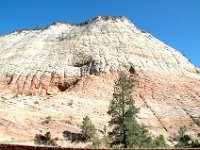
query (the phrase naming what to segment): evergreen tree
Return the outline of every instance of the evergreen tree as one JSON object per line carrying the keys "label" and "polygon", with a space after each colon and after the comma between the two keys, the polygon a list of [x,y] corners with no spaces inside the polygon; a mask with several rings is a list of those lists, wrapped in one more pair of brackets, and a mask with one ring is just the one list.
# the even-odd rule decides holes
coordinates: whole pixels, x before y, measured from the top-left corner
{"label": "evergreen tree", "polygon": [[51,136],[51,133],[50,132],[46,132],[44,135],[38,134],[36,134],[34,141],[35,144],[37,145],[41,145],[54,146],[58,146],[56,143],[56,141],[59,139],[57,138],[53,138],[52,140]]}
{"label": "evergreen tree", "polygon": [[41,26],[37,24],[35,28],[35,30],[41,30],[43,28],[39,27]]}
{"label": "evergreen tree", "polygon": [[89,117],[87,115],[84,119],[83,117],[83,120],[81,128],[82,129],[81,132],[83,141],[87,141],[91,139],[93,136],[94,138],[94,136],[96,132],[95,126],[93,125]]}
{"label": "evergreen tree", "polygon": [[192,140],[191,147],[194,148],[200,148],[200,143],[196,138],[193,142]]}
{"label": "evergreen tree", "polygon": [[112,139],[112,145],[115,145],[126,148],[129,147],[150,147],[151,143],[152,143],[152,139],[148,134],[148,130],[147,130],[142,126],[137,123],[136,118],[137,114],[140,110],[135,106],[135,102],[132,97],[133,87],[133,81],[123,73],[122,72],[119,74],[119,78],[115,83],[114,88],[113,99],[110,104],[108,114],[111,115],[110,126],[113,126],[113,130],[109,133]]}
{"label": "evergreen tree", "polygon": [[177,145],[176,143],[175,147],[189,147],[190,144],[188,143],[191,141],[191,137],[188,135],[186,133],[187,130],[185,126],[181,127],[180,126],[178,133],[179,134],[175,137],[175,141],[177,141]]}
{"label": "evergreen tree", "polygon": [[155,148],[159,147],[160,148],[165,148],[169,146],[166,144],[166,143],[163,135],[159,135],[161,136],[156,137],[153,142],[152,147]]}
{"label": "evergreen tree", "polygon": [[176,142],[177,140],[177,145],[176,143],[175,147],[186,148],[195,148],[200,147],[200,143],[197,139],[195,140],[192,139],[191,136],[190,137],[187,133],[186,135],[187,129],[184,125],[183,127],[180,127],[178,133],[174,139],[175,139]]}

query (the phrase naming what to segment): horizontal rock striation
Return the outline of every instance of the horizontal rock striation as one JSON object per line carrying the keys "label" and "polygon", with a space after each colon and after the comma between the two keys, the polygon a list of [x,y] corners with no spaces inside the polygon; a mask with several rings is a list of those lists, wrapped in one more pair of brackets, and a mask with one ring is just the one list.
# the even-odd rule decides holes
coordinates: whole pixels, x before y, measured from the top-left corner
{"label": "horizontal rock striation", "polygon": [[[36,30],[25,30],[11,33],[0,37],[0,141],[11,143],[24,143],[24,139],[27,143],[32,144],[35,134],[44,134],[50,130],[53,137],[59,137],[60,141],[60,145],[82,147],[87,145],[73,145],[63,137],[63,132],[79,134],[83,116],[89,115],[97,129],[99,136],[104,130],[105,126],[110,130],[108,125],[109,117],[107,113],[107,108],[112,97],[114,82],[117,79],[119,71],[124,71],[130,75],[134,80],[134,89],[133,94],[136,104],[141,109],[138,117],[138,121],[146,125],[151,133],[155,136],[162,134],[170,141],[170,136],[177,132],[179,126],[186,126],[190,135],[197,138],[200,133],[200,69],[191,64],[187,58],[177,51],[161,42],[149,34],[136,28],[129,20],[124,17],[97,17],[86,22],[74,25],[65,23],[55,23],[44,29]],[[49,115],[53,118],[48,125],[42,123]]]}
{"label": "horizontal rock striation", "polygon": [[82,76],[93,74],[98,74],[102,72],[110,72],[122,70],[128,70],[132,67],[136,70],[151,70],[160,72],[182,74],[186,74],[190,73],[195,74],[197,70],[183,55],[156,39],[148,33],[137,29],[129,20],[124,17],[97,17],[89,21],[76,25],[61,23],[55,23],[49,26],[48,28],[39,30],[26,30],[5,35],[0,37],[0,87],[1,91],[7,89],[19,94],[32,95],[49,95],[65,90],[72,85],[78,82]]}

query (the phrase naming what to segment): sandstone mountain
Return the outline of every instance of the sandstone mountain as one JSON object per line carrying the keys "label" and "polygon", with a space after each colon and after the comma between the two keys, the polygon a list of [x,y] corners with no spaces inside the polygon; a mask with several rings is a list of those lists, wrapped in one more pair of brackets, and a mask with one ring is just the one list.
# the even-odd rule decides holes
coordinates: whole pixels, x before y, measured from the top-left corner
{"label": "sandstone mountain", "polygon": [[[44,29],[16,31],[6,35],[0,36],[0,141],[4,142],[33,144],[33,139],[36,134],[43,134],[49,130],[53,137],[59,137],[60,141],[60,145],[70,145],[63,136],[63,131],[68,131],[74,133],[79,133],[82,118],[89,115],[98,129],[100,136],[104,127],[108,125],[109,117],[106,112],[113,93],[113,86],[119,71],[124,71],[130,74],[135,80],[135,89],[133,92],[136,104],[141,110],[137,120],[147,126],[152,135],[156,136],[162,134],[168,139],[176,132],[180,126],[186,126],[190,134],[195,137],[200,133],[200,70],[189,62],[189,60],[176,50],[168,46],[155,38],[150,34],[136,28],[134,24],[124,17],[98,17],[80,24],[55,23]],[[52,120],[47,124],[43,123],[47,116],[51,116]],[[78,148],[84,145],[77,145]]]}

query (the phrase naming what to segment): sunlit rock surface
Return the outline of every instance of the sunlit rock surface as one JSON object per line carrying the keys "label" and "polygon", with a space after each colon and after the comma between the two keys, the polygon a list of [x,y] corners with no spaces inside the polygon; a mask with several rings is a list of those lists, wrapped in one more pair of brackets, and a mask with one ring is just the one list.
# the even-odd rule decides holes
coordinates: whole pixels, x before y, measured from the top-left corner
{"label": "sunlit rock surface", "polygon": [[[200,78],[199,69],[192,65],[187,58],[186,58],[176,50],[163,43],[149,34],[136,28],[134,24],[124,17],[97,17],[89,21],[76,25],[61,23],[54,23],[45,29],[37,30],[26,30],[18,32],[14,32],[6,35],[0,36],[0,120],[0,141],[15,143],[16,142],[33,144],[33,139],[36,134],[43,134],[48,131],[51,131],[52,135],[60,139],[64,139],[62,132],[66,130],[76,133],[80,132],[80,127],[83,117],[89,115],[99,130],[99,135],[101,135],[105,125],[109,129],[108,125],[109,117],[106,112],[112,96],[114,82],[117,78],[117,72],[124,71],[131,75],[135,80],[135,87],[133,93],[137,106],[141,108],[138,117],[138,121],[145,124],[154,136],[161,134],[168,138],[181,126],[186,126],[191,135],[196,136],[200,131]],[[42,123],[50,114],[53,119],[48,125]],[[70,145],[60,140],[61,144]]]}

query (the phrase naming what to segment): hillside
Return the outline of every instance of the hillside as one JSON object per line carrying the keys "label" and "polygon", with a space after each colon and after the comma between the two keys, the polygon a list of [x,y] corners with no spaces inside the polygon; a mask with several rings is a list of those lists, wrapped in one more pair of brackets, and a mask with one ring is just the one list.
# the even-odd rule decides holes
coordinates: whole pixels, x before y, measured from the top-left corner
{"label": "hillside", "polygon": [[[109,117],[106,112],[113,93],[113,86],[119,71],[123,71],[131,75],[135,80],[135,89],[133,93],[136,103],[140,110],[138,121],[145,124],[154,136],[162,134],[168,139],[177,131],[179,127],[185,125],[192,136],[197,137],[197,133],[200,133],[200,71],[186,58],[176,50],[158,40],[150,34],[136,28],[136,26],[124,17],[100,17],[100,16],[86,22],[76,25],[64,23],[55,23],[44,29],[34,30],[24,30],[0,36],[0,126],[0,141],[5,143],[22,143],[33,144],[33,139],[35,134],[44,133],[51,131],[53,137],[59,137],[61,145],[65,145],[70,146],[70,141],[66,142],[63,133],[65,130],[75,133],[79,133],[82,118],[89,115],[98,129],[100,137],[104,127],[108,125]],[[52,117],[52,121],[48,124],[42,123],[48,115]],[[84,145],[77,145],[78,148]]]}

